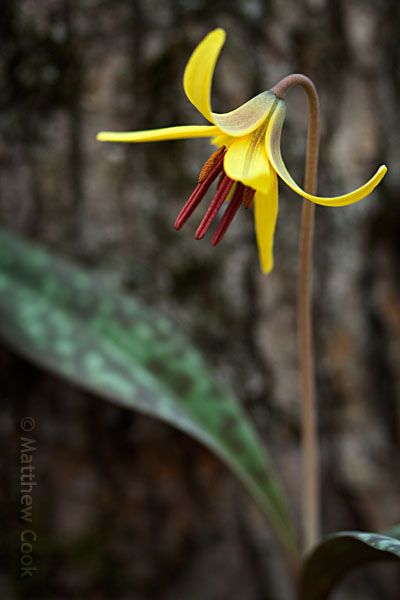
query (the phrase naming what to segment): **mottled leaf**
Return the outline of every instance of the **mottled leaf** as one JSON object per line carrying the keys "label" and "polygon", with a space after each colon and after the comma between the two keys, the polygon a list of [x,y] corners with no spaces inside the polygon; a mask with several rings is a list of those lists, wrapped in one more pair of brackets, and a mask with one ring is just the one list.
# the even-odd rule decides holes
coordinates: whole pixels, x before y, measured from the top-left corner
{"label": "mottled leaf", "polygon": [[0,229],[0,335],[15,349],[36,363],[107,399],[165,421],[194,437],[216,453],[235,473],[266,514],[284,546],[294,558],[297,553],[296,539],[281,489],[273,473],[264,448],[255,430],[234,398],[215,383],[201,357],[177,331],[176,326],[164,317],[133,299],[112,289],[98,276],[90,275],[60,259]]}
{"label": "mottled leaf", "polygon": [[357,568],[375,561],[399,561],[400,566],[400,526],[397,526],[385,535],[355,531],[339,532],[328,537],[319,544],[305,561],[302,572],[300,600],[323,600],[327,598],[335,585],[341,581],[348,573]]}

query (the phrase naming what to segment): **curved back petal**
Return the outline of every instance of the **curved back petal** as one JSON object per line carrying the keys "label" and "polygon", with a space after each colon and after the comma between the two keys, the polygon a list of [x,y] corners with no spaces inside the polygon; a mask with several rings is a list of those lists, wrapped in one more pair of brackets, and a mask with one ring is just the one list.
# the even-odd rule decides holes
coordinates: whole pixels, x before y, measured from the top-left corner
{"label": "curved back petal", "polygon": [[203,115],[207,120],[213,123],[213,118],[210,101],[212,81],[216,63],[221,50],[224,44],[226,35],[223,29],[219,28],[210,32],[198,45],[193,52],[186,66],[184,74],[184,89],[187,96],[190,101]]}
{"label": "curved back petal", "polygon": [[281,141],[281,135],[286,112],[284,100],[280,100],[269,121],[265,140],[267,155],[272,166],[284,182],[292,189],[301,196],[317,204],[334,207],[345,206],[359,201],[369,195],[382,179],[387,171],[387,166],[381,166],[371,179],[359,188],[349,193],[343,195],[332,197],[321,197],[312,195],[304,191],[292,178],[283,160],[280,147]]}
{"label": "curved back petal", "polygon": [[98,133],[96,137],[97,141],[138,143],[180,139],[195,138],[210,137],[218,135],[220,133],[218,128],[214,126],[202,126],[190,125],[188,126],[176,126],[152,130],[124,132],[103,131]]}

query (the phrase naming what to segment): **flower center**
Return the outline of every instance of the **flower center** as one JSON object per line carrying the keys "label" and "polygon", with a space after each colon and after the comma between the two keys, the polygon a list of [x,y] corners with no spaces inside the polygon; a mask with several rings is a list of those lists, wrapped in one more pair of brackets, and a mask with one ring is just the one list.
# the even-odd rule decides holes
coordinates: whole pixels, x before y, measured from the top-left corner
{"label": "flower center", "polygon": [[216,245],[221,241],[241,204],[247,209],[251,207],[254,198],[255,190],[243,184],[228,177],[224,172],[223,165],[227,147],[222,146],[211,155],[204,164],[200,172],[197,184],[191,195],[179,213],[174,226],[176,230],[180,230],[195,210],[205,196],[213,182],[218,178],[216,191],[206,212],[195,234],[195,239],[201,239],[205,236],[215,219],[223,203],[228,200],[228,205],[223,216],[220,221],[212,239],[212,245]]}

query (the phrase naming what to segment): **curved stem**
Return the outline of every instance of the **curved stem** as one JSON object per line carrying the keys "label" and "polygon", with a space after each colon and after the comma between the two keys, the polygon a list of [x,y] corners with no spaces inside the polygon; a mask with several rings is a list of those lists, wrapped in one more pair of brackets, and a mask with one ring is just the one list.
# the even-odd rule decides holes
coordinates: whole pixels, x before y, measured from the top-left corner
{"label": "curved stem", "polygon": [[[303,544],[305,552],[314,546],[320,536],[320,495],[318,457],[318,439],[316,405],[312,310],[312,258],[315,206],[311,201],[303,200],[300,245],[300,258],[297,307],[299,356],[302,398],[302,441],[303,463],[302,511],[303,525]],[[301,85],[307,94],[309,110],[309,118],[304,186],[306,191],[312,194],[316,194],[319,147],[319,103],[317,91],[312,81],[304,75],[294,74],[281,80],[272,90],[278,97],[283,99],[287,90],[296,85]]]}

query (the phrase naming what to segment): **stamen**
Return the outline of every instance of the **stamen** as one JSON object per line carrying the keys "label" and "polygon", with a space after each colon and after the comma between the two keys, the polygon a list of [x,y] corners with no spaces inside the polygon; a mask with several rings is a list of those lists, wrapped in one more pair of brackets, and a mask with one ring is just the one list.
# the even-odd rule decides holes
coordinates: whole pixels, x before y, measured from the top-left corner
{"label": "stamen", "polygon": [[174,224],[174,228],[177,230],[181,229],[203,198],[207,191],[207,189],[203,190],[201,188],[201,184],[197,184],[194,190],[189,198],[182,208],[178,215]]}
{"label": "stamen", "polygon": [[217,189],[219,188],[222,183],[223,179],[224,181],[225,174],[226,173],[222,172],[219,177],[217,183]]}
{"label": "stamen", "polygon": [[[225,147],[222,147],[218,150],[219,154],[218,159],[213,161],[213,166],[209,169],[205,179],[200,182],[201,174],[200,174],[198,183],[187,201],[179,213],[175,222],[174,226],[176,230],[180,230],[200,203],[204,197],[212,183],[222,170],[223,166],[224,155],[226,151]],[[214,153],[203,166],[202,173],[209,161],[217,153]]]}
{"label": "stamen", "polygon": [[243,204],[245,209],[249,209],[252,205],[255,193],[255,190],[247,186],[245,186],[243,193]]}
{"label": "stamen", "polygon": [[226,198],[233,185],[235,182],[225,175],[223,179],[200,224],[195,234],[195,239],[199,240],[203,238],[206,234],[219,210]]}
{"label": "stamen", "polygon": [[214,166],[218,163],[225,153],[226,151],[226,146],[222,146],[216,150],[207,160],[204,164],[200,172],[198,179],[198,183],[203,183],[207,178],[213,170]]}
{"label": "stamen", "polygon": [[212,245],[215,246],[221,241],[225,233],[233,219],[243,200],[243,189],[244,187],[242,183],[237,183],[237,186],[233,196],[218,226],[212,239]]}

